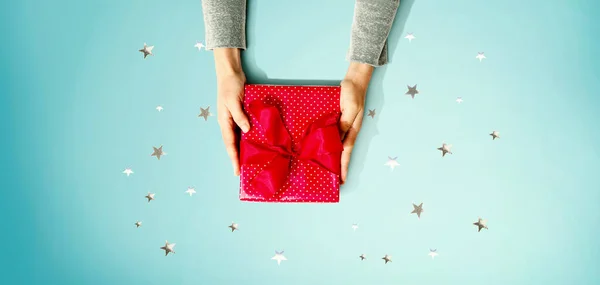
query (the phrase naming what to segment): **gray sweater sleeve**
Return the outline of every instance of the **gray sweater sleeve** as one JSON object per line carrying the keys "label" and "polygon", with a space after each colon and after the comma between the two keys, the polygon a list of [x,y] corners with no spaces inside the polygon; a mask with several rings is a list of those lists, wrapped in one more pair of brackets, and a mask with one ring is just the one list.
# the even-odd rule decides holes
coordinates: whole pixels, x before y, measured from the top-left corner
{"label": "gray sweater sleeve", "polygon": [[356,62],[365,63],[374,66],[379,66],[384,65],[388,62],[387,51],[387,39],[399,5],[399,0],[356,0],[352,25],[350,47],[347,54],[347,60]]}
{"label": "gray sweater sleeve", "polygon": [[[399,0],[356,0],[352,25],[350,47],[347,54],[347,60],[364,63],[375,66],[380,66],[387,63],[387,38],[399,5]],[[202,0],[205,28],[206,48],[210,50],[221,47],[246,49],[245,31],[246,13],[246,0]]]}
{"label": "gray sweater sleeve", "polygon": [[205,27],[205,32],[206,50],[212,50],[215,48],[235,48],[246,49],[246,37],[245,33],[246,19],[246,0],[202,0],[202,5]]}

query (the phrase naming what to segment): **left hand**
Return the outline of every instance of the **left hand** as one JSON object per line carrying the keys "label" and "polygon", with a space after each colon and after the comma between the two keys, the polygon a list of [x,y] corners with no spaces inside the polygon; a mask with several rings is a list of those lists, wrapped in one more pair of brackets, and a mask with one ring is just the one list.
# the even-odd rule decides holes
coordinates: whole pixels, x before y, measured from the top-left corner
{"label": "left hand", "polygon": [[341,112],[340,123],[340,130],[343,146],[343,150],[341,158],[341,182],[343,185],[346,181],[351,154],[357,137],[361,127],[364,114],[364,108],[367,90],[372,74],[374,67],[367,64],[352,62],[344,79],[340,84],[341,88],[340,107]]}

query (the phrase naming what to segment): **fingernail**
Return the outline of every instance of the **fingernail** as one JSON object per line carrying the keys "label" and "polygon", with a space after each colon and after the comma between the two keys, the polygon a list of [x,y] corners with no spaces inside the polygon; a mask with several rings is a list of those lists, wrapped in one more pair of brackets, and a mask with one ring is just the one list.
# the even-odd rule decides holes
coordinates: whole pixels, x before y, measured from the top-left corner
{"label": "fingernail", "polygon": [[249,125],[247,123],[243,123],[245,124],[242,124],[241,128],[244,133],[248,132],[249,130]]}

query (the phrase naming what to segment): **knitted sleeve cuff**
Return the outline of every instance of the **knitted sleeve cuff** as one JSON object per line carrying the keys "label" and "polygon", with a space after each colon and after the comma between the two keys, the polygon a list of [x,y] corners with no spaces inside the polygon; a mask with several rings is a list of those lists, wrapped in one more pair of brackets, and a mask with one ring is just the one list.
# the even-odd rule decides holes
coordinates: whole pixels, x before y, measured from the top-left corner
{"label": "knitted sleeve cuff", "polygon": [[374,66],[380,66],[384,65],[388,62],[387,49],[387,39],[399,5],[399,0],[356,0],[354,15],[352,26],[350,47],[347,53],[346,60],[368,64]]}
{"label": "knitted sleeve cuff", "polygon": [[245,31],[246,21],[246,0],[203,0],[202,4],[205,26],[205,32],[206,50],[212,50],[215,48],[235,48],[246,49],[246,35]]}

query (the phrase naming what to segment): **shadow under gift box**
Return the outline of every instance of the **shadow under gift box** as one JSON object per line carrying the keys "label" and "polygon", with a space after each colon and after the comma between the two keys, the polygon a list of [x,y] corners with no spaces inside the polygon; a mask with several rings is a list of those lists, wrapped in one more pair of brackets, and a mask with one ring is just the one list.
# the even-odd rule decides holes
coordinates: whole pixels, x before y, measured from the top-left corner
{"label": "shadow under gift box", "polygon": [[342,145],[338,125],[340,114],[340,86],[294,86],[247,84],[245,90],[243,106],[251,121],[251,129],[241,135],[240,146],[240,162],[241,166],[240,183],[240,200],[255,202],[308,203],[339,203],[340,174]]}

